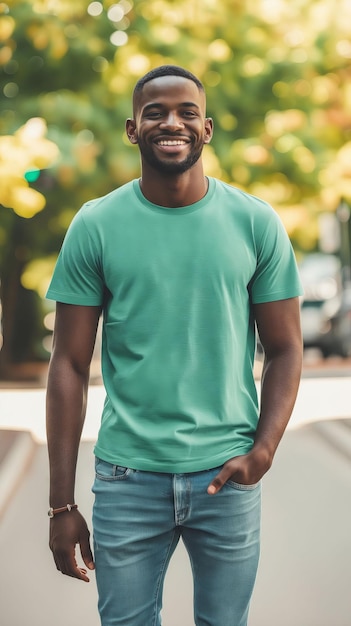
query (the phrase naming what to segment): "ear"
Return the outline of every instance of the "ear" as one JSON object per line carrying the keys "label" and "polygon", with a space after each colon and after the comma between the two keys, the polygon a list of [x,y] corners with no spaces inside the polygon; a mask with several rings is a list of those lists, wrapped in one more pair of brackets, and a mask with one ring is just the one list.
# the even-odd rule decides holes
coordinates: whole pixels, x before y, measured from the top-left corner
{"label": "ear", "polygon": [[213,119],[211,118],[205,118],[205,132],[204,143],[206,144],[210,143],[211,140],[213,135]]}
{"label": "ear", "polygon": [[137,144],[138,142],[136,126],[135,120],[130,118],[129,117],[126,121],[126,131],[129,141],[133,144]]}

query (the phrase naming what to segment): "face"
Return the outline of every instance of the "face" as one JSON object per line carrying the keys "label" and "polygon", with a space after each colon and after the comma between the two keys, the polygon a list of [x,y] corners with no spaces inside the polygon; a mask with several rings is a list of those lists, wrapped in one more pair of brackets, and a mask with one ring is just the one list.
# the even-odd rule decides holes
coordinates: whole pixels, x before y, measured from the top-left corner
{"label": "face", "polygon": [[132,143],[138,144],[143,163],[165,174],[180,174],[190,169],[198,160],[202,153],[203,145],[210,142],[212,135],[212,120],[205,117],[205,95],[192,80],[177,76],[167,76],[154,79],[145,84],[143,89],[134,105],[134,120],[127,120],[126,126],[128,137]]}

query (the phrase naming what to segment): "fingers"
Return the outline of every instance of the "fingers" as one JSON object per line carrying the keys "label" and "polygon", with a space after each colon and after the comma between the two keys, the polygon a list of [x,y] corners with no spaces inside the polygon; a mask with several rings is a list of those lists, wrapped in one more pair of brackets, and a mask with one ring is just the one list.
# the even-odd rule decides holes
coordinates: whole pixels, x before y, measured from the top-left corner
{"label": "fingers", "polygon": [[63,574],[68,576],[82,580],[85,582],[89,582],[86,569],[82,567],[78,567],[75,557],[75,552],[74,547],[72,553],[62,553],[58,555],[54,553],[54,558],[57,570]]}
{"label": "fingers", "polygon": [[89,539],[86,540],[81,542],[80,546],[81,554],[84,563],[89,570],[94,570],[95,566],[93,556],[90,545]]}
{"label": "fingers", "polygon": [[258,453],[252,450],[252,451],[244,455],[240,455],[228,460],[223,466],[219,472],[208,486],[207,491],[209,495],[213,495],[219,492],[225,483],[229,480],[233,480],[244,485],[253,485],[260,481],[262,477],[269,468],[270,464],[267,464],[265,459],[262,463],[262,459]]}
{"label": "fingers", "polygon": [[[84,518],[77,512],[76,513],[55,518],[50,521],[50,539],[49,544],[52,551],[57,569],[65,575],[88,582],[87,569],[92,570],[95,568],[92,552],[90,546],[90,534]],[[76,560],[76,545],[80,545],[80,551],[85,567],[79,567]]]}
{"label": "fingers", "polygon": [[230,459],[226,462],[207,488],[208,495],[214,495],[219,492],[225,483],[234,476],[237,476],[239,482],[243,481],[245,484],[245,472],[243,471],[249,455],[240,455],[236,457]]}
{"label": "fingers", "polygon": [[214,495],[214,494],[218,493],[223,486],[230,477],[231,476],[231,472],[227,469],[225,465],[224,465],[220,472],[219,472],[209,485],[207,489],[207,493],[210,495]]}

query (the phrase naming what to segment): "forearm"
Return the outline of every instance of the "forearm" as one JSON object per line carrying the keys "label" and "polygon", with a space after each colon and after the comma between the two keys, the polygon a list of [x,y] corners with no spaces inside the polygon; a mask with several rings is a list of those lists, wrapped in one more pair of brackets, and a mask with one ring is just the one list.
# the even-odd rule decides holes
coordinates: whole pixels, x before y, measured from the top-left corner
{"label": "forearm", "polygon": [[74,503],[74,496],[75,476],[79,445],[85,416],[89,371],[80,372],[68,361],[62,358],[56,358],[54,354],[49,367],[47,394],[47,435],[50,471],[50,505],[54,507],[60,507],[68,503]]}
{"label": "forearm", "polygon": [[271,462],[291,416],[297,395],[301,375],[302,361],[302,348],[298,341],[288,349],[271,357],[266,357],[263,370],[261,385],[260,415],[255,440],[254,448],[264,450]]}
{"label": "forearm", "polygon": [[247,454],[234,457],[228,460],[207,489],[209,494],[213,495],[219,491],[229,478],[239,483],[247,485],[259,482],[265,473],[270,469],[274,455],[285,430],[292,412],[298,389],[301,372],[302,349],[298,340],[295,345],[278,353],[274,356],[266,357],[263,371],[261,389],[261,410],[253,448]]}

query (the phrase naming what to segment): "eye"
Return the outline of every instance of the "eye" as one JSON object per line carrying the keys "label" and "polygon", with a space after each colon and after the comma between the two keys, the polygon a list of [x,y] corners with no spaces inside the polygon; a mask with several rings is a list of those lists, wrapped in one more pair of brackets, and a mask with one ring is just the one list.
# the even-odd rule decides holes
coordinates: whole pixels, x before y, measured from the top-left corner
{"label": "eye", "polygon": [[183,112],[183,116],[189,118],[195,117],[197,116],[196,112],[191,110],[188,110]]}
{"label": "eye", "polygon": [[145,113],[144,117],[148,119],[158,119],[162,117],[162,112],[160,111],[156,111],[156,110],[154,111],[149,111],[146,113]]}

